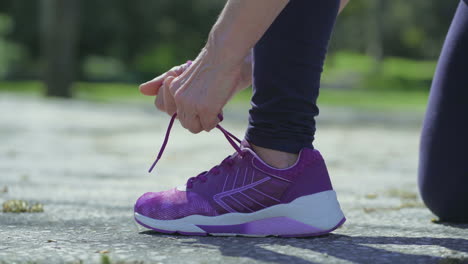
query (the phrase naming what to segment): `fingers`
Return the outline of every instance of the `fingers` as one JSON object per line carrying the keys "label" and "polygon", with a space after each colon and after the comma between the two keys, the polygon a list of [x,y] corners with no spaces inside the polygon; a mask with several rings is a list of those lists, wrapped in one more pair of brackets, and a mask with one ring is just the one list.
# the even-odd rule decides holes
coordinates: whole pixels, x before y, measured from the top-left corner
{"label": "fingers", "polygon": [[154,79],[140,85],[139,89],[142,94],[149,96],[154,96],[158,94],[159,90],[163,84],[164,81],[167,77],[172,76],[176,76],[180,75],[179,71],[179,67],[175,67],[173,68],[167,72],[155,78]]}
{"label": "fingers", "polygon": [[193,133],[198,133],[202,131],[210,132],[214,127],[215,129],[216,125],[220,122],[220,120],[217,115],[190,114],[186,113],[187,112],[178,111],[178,115],[181,125],[188,130]]}
{"label": "fingers", "polygon": [[174,67],[170,70],[163,74],[147,82],[140,85],[139,89],[142,94],[149,96],[153,96],[157,95],[165,80],[169,77],[176,77],[180,75],[186,70],[189,68],[192,63],[191,61],[188,62],[179,66]]}
{"label": "fingers", "polygon": [[217,124],[221,121],[218,117],[218,113],[219,111],[214,110],[209,107],[206,107],[202,108],[198,111],[200,123],[203,130],[208,132],[215,128]]}
{"label": "fingers", "polygon": [[183,127],[187,129],[193,133],[198,133],[202,131],[208,132],[215,128],[217,124],[221,121],[219,117],[220,115],[215,113],[221,112],[214,109],[208,108],[200,108],[189,103],[185,104],[181,103],[178,107],[177,111],[179,119]]}
{"label": "fingers", "polygon": [[176,114],[177,107],[176,105],[173,97],[169,90],[170,85],[171,83],[175,78],[171,76],[167,78],[166,78],[163,83],[155,100],[155,105],[158,110],[168,113],[171,117],[175,112]]}
{"label": "fingers", "polygon": [[152,80],[142,84],[139,87],[140,92],[145,95],[150,96],[154,96],[158,94],[159,89],[161,86],[164,80],[165,76],[165,74],[164,74],[157,77]]}
{"label": "fingers", "polygon": [[177,111],[177,107],[174,98],[172,94],[169,90],[169,88],[172,82],[172,81],[176,78],[171,76],[167,78],[166,78],[161,89],[159,90],[164,91],[163,93],[165,112],[168,113],[171,117]]}
{"label": "fingers", "polygon": [[159,89],[159,93],[157,95],[155,99],[155,105],[157,109],[163,112],[165,112],[164,95],[164,89]]}
{"label": "fingers", "polygon": [[197,101],[189,94],[185,88],[187,87],[185,81],[179,77],[173,80],[168,91],[173,95],[174,101],[176,105],[177,110],[177,116],[182,126],[191,132],[195,134],[203,131],[201,123],[196,110],[196,105]]}
{"label": "fingers", "polygon": [[203,129],[199,119],[198,115],[197,115],[193,113],[189,113],[178,110],[177,112],[177,116],[182,126],[188,130],[192,133],[196,134],[201,132]]}

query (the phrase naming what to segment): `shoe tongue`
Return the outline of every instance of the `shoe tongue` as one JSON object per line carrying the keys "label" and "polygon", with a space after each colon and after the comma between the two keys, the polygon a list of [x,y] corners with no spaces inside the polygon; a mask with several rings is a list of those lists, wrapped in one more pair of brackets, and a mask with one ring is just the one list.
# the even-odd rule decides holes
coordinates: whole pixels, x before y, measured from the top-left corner
{"label": "shoe tongue", "polygon": [[241,151],[242,149],[244,153],[248,153],[254,157],[254,158],[258,159],[262,162],[263,162],[258,156],[255,152],[252,147],[249,143],[249,142],[244,139],[242,141],[240,145]]}
{"label": "shoe tongue", "polygon": [[[256,153],[253,149],[251,145],[244,139],[241,143],[240,146],[241,150],[246,150],[245,153],[250,153],[254,158],[254,159],[258,160],[259,163],[267,167],[269,167]],[[238,153],[234,154],[237,155],[237,154]]]}
{"label": "shoe tongue", "polygon": [[[244,139],[245,140],[242,140],[240,144],[240,148],[242,152],[250,153],[255,156],[257,156],[256,155],[253,150],[250,144]],[[236,157],[240,154],[237,152],[236,152],[232,155],[232,157]]]}

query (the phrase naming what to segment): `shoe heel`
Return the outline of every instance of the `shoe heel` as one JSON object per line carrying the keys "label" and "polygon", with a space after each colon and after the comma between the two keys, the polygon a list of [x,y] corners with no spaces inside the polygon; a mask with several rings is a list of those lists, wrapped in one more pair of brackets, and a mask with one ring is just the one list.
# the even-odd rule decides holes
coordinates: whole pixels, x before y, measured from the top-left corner
{"label": "shoe heel", "polygon": [[338,201],[335,191],[331,190],[300,197],[288,204],[286,213],[289,218],[314,228],[310,229],[319,232],[319,230],[330,232],[343,224],[346,220]]}

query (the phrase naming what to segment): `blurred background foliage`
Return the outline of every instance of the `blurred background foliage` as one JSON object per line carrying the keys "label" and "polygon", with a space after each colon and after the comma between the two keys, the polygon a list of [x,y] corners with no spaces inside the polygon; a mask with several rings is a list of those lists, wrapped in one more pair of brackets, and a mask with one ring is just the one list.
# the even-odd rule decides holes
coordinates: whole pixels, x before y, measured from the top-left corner
{"label": "blurred background foliage", "polygon": [[[225,2],[212,0],[160,0],[156,1],[140,0],[0,0],[0,89],[29,90],[42,89],[41,81],[47,73],[57,79],[67,71],[72,71],[74,80],[79,82],[70,94],[52,93],[48,95],[68,96],[86,93],[98,89],[105,89],[106,85],[112,90],[134,88],[135,84],[148,80],[170,68],[196,56],[204,44],[210,30]],[[429,89],[439,53],[458,2],[442,0],[353,0],[339,17],[330,46],[323,78],[323,90],[368,90],[372,93],[383,92],[401,92],[426,94]],[[64,38],[74,40],[68,43],[76,60],[71,59],[59,61],[52,73],[47,71],[50,67],[50,56],[60,57],[61,42]],[[77,19],[76,25],[62,22],[75,15]],[[53,54],[43,52],[51,48]],[[49,16],[55,16],[53,20],[47,20]],[[77,29],[67,30],[67,26]],[[72,4],[73,8],[64,9]]]}

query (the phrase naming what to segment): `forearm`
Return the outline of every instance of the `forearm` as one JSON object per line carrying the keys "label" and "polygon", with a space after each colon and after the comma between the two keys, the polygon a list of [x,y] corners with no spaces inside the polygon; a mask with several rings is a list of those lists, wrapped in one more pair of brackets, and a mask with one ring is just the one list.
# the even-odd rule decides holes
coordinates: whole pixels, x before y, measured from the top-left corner
{"label": "forearm", "polygon": [[210,33],[205,50],[208,55],[213,59],[216,64],[222,64],[239,65],[248,55],[251,49],[262,36],[278,15],[284,8],[289,0],[228,0],[228,1],[218,20],[213,27]]}
{"label": "forearm", "polygon": [[[273,22],[289,1],[290,0],[228,0],[228,1],[219,18],[211,30],[205,49],[217,63],[227,63],[237,65],[247,58],[251,56],[251,49]],[[341,0],[339,10],[340,13],[349,2],[349,0]]]}
{"label": "forearm", "polygon": [[346,6],[349,2],[351,0],[341,0],[340,2],[339,13],[341,13],[341,12]]}

